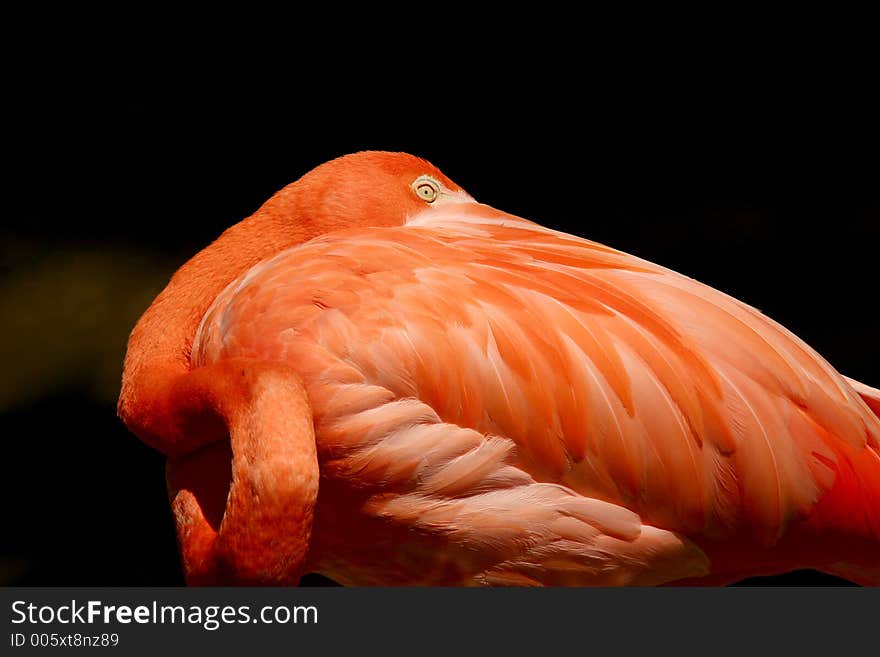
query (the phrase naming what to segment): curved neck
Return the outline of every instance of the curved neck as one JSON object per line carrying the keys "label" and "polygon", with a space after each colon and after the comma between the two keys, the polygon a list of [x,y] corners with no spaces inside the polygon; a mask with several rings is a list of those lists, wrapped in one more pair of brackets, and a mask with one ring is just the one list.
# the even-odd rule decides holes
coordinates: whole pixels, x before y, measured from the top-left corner
{"label": "curved neck", "polygon": [[308,220],[299,221],[295,188],[291,185],[277,193],[254,214],[225,231],[219,238],[181,267],[140,319],[130,335],[124,366],[122,385],[118,407],[119,415],[132,430],[148,443],[159,427],[149,427],[155,410],[170,382],[190,370],[190,358],[193,339],[203,316],[217,295],[231,282],[261,260],[310,239],[318,233]]}

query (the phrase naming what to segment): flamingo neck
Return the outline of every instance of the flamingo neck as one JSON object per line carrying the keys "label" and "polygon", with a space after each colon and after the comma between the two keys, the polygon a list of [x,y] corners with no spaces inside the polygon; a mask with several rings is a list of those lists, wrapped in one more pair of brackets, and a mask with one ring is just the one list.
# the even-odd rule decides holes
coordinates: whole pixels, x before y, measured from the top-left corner
{"label": "flamingo neck", "polygon": [[291,185],[277,193],[254,214],[225,231],[220,237],[181,267],[137,323],[129,339],[118,407],[119,414],[128,427],[144,441],[160,449],[161,437],[168,429],[159,423],[165,415],[158,408],[172,382],[191,369],[191,350],[194,337],[203,316],[217,295],[230,283],[258,262],[279,252],[303,242],[318,234],[312,222],[305,219],[301,221],[295,188]]}

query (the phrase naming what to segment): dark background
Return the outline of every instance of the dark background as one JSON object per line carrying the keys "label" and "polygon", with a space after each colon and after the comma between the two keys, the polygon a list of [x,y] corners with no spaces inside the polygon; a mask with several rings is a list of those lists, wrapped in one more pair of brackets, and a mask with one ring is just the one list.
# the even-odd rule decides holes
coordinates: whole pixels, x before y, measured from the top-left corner
{"label": "dark background", "polygon": [[[164,487],[163,459],[129,434],[114,415],[126,335],[173,271],[224,229],[254,211],[271,193],[329,158],[361,149],[405,150],[430,159],[478,200],[549,226],[589,237],[688,274],[754,305],[801,336],[846,375],[880,387],[880,314],[877,302],[877,258],[880,235],[876,106],[855,94],[864,82],[790,93],[788,83],[696,79],[677,87],[665,75],[553,78],[538,70],[525,81],[518,68],[499,78],[496,65],[475,69],[473,81],[444,71],[401,69],[399,63],[367,72],[358,85],[341,76],[339,84],[312,88],[285,80],[251,88],[176,86],[124,76],[89,89],[75,73],[7,98],[3,151],[7,173],[0,246],[0,436],[2,440],[0,583],[27,585],[174,585],[182,583]],[[751,584],[823,584],[840,582],[817,574],[801,573]]]}

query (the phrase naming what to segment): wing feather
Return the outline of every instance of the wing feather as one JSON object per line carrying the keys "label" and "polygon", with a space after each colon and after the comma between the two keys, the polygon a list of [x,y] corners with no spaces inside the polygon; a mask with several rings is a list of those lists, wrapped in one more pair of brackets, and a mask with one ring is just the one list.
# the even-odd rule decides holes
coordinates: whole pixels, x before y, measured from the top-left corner
{"label": "wing feather", "polygon": [[[205,317],[194,344],[194,359],[200,364],[236,354],[285,359],[296,364],[316,408],[318,441],[348,475],[386,483],[422,477],[416,496],[460,498],[485,494],[486,482],[515,481],[513,470],[536,482],[553,482],[588,498],[627,508],[651,525],[719,538],[745,525],[766,545],[778,540],[792,519],[803,517],[832,484],[838,452],[826,445],[830,434],[855,449],[878,449],[880,422],[833,368],[791,333],[747,305],[677,273],[595,243],[553,231],[482,206],[471,204],[430,211],[399,227],[349,230],[328,234],[259,264],[219,296]],[[468,430],[485,441],[453,455],[431,444],[442,436],[426,428],[440,423],[453,427],[441,439]],[[508,558],[521,566],[524,557],[565,561],[564,551],[540,542]],[[557,542],[570,540],[583,530],[563,518],[553,524]],[[497,564],[485,572],[486,580],[531,576]],[[390,413],[397,429],[368,414],[370,405]],[[362,424],[336,421],[353,413],[363,415]],[[403,420],[413,404],[431,410]],[[449,458],[443,469],[425,470],[426,463]],[[501,460],[507,474],[499,476],[490,463]],[[461,508],[461,513],[485,514],[490,511]]]}

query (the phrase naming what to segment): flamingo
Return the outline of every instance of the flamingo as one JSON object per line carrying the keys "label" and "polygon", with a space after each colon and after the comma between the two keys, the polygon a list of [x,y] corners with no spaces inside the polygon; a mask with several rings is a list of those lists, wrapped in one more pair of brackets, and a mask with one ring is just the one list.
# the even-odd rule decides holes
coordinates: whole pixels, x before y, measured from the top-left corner
{"label": "flamingo", "polygon": [[234,584],[294,585],[307,572],[321,573],[345,585],[598,585],[723,584],[751,576],[812,568],[868,585],[880,585],[880,391],[845,378],[795,335],[748,305],[676,272],[586,239],[558,232],[479,203],[429,162],[405,153],[359,152],[325,163],[282,190],[181,267],[138,322],[129,339],[118,411],[132,433],[167,456],[168,489],[186,581],[193,585]]}

